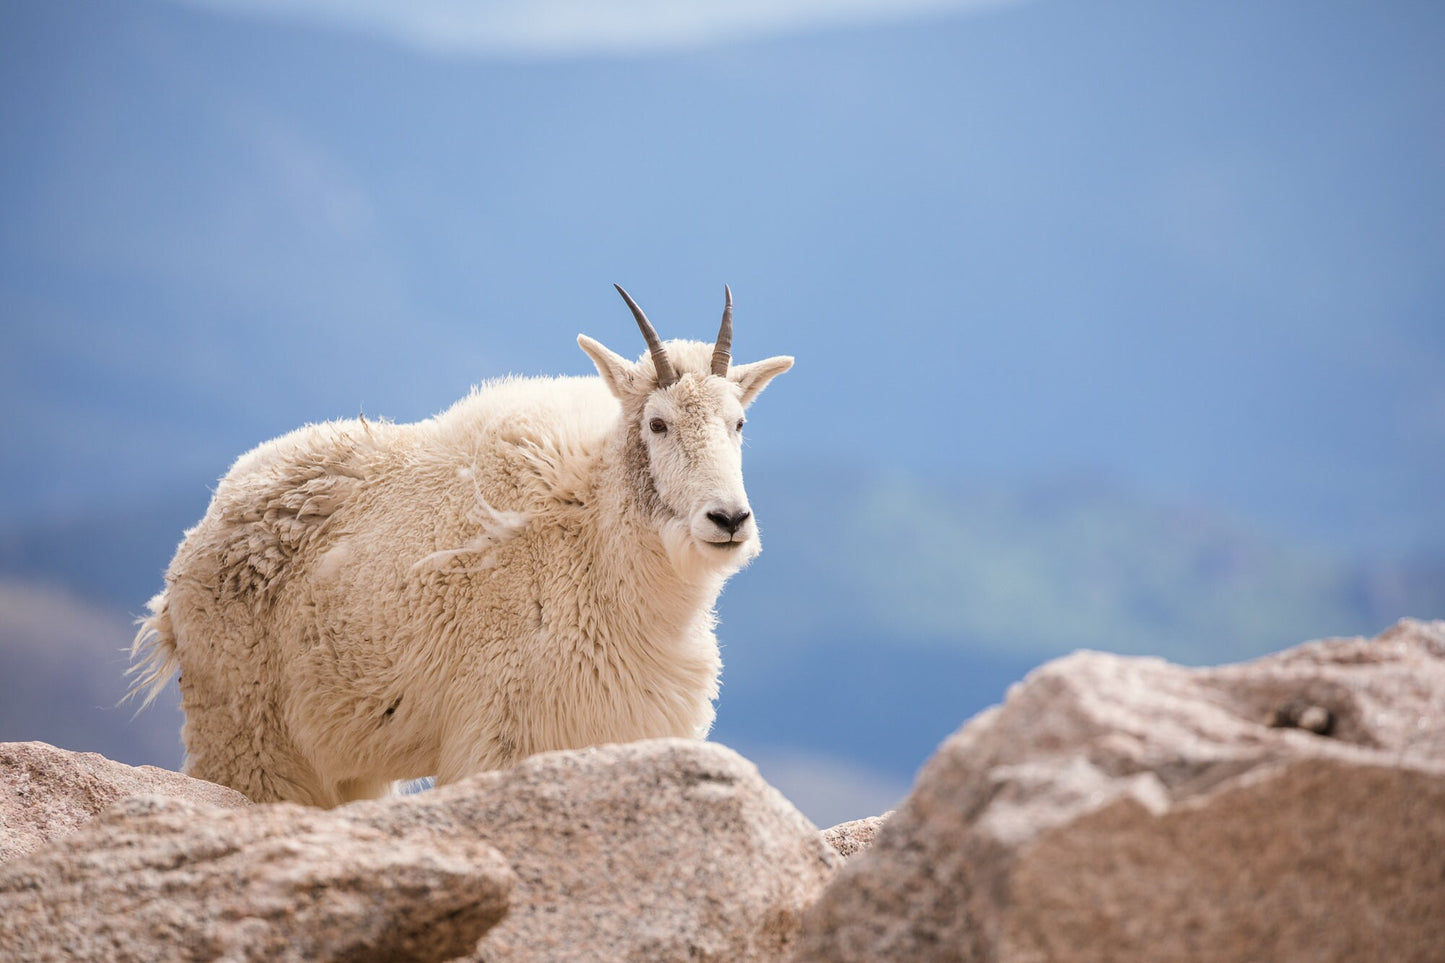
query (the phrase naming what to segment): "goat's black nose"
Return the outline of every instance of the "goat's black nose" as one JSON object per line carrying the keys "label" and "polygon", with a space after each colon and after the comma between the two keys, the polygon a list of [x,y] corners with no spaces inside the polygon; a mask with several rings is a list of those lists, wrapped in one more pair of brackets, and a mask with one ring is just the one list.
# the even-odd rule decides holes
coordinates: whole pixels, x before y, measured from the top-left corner
{"label": "goat's black nose", "polygon": [[734,535],[750,516],[750,510],[741,510],[736,512],[730,513],[723,511],[710,511],[706,516],[721,529]]}

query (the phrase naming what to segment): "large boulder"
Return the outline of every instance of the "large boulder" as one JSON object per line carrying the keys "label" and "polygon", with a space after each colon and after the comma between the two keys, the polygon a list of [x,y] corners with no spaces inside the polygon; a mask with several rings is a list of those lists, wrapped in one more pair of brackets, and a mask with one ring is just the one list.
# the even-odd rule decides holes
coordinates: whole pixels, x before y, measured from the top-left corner
{"label": "large boulder", "polygon": [[0,743],[0,863],[21,856],[71,832],[92,819],[117,799],[138,794],[152,794],[181,798],[225,808],[249,806],[247,798],[231,789],[152,766],[131,767],[94,753],[69,752],[41,742]]}
{"label": "large boulder", "polygon": [[492,961],[640,960],[655,961],[758,961],[782,959],[791,948],[803,911],[815,900],[843,861],[805,817],[761,778],[752,764],[724,746],[690,740],[665,739],[537,755],[508,770],[488,773],[404,800],[357,804],[347,808],[379,828],[421,824],[443,833],[474,835],[502,851],[518,877],[509,917],[483,938],[474,959]]}
{"label": "large boulder", "polygon": [[[659,740],[535,756],[515,766],[418,795],[363,802],[325,811],[278,803],[228,810],[184,800],[139,796],[121,800],[92,821],[31,854],[0,866],[0,944],[24,959],[447,959],[470,954],[481,960],[779,961],[790,950],[802,916],[843,861],[815,827],[759,776],[754,766],[724,746],[687,740]],[[487,933],[511,903],[506,921]]]}
{"label": "large boulder", "polygon": [[381,829],[347,809],[324,811],[284,803],[229,810],[175,798],[136,796],[119,801],[97,819],[31,855],[0,866],[0,943],[15,960],[50,960],[415,961],[447,960],[471,952],[480,936],[506,913],[513,877],[500,853],[476,839],[416,824]]}
{"label": "large boulder", "polygon": [[1404,621],[1378,638],[1322,641],[1242,665],[1190,670],[1155,660],[1082,653],[1045,665],[1011,690],[1005,703],[973,719],[946,742],[922,771],[914,791],[865,852],[853,857],[807,916],[796,960],[1138,961],[1337,960],[1437,961],[1445,958],[1445,624]]}

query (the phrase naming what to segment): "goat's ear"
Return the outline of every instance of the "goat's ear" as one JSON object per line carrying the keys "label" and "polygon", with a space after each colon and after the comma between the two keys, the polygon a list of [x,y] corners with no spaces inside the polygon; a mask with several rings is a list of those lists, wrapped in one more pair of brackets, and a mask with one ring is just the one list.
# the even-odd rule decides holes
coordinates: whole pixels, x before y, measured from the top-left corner
{"label": "goat's ear", "polygon": [[611,392],[620,399],[632,392],[634,383],[633,371],[634,364],[588,336],[579,334],[577,341],[582,350],[591,358],[599,373]]}
{"label": "goat's ear", "polygon": [[741,404],[748,406],[772,379],[790,369],[795,361],[791,356],[777,356],[744,365],[734,365],[729,372],[729,378],[742,388]]}

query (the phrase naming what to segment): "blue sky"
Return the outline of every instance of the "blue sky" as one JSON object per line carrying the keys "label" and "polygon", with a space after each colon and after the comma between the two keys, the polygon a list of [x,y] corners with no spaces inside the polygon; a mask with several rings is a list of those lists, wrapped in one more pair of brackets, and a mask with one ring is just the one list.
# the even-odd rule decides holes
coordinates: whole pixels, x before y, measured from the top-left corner
{"label": "blue sky", "polygon": [[609,285],[624,282],[670,335],[707,335],[723,282],[738,294],[740,351],[800,358],[755,420],[754,457],[855,461],[954,479],[1088,475],[1163,497],[1197,499],[1329,542],[1416,549],[1445,541],[1445,517],[1432,480],[1445,468],[1445,351],[1442,14],[1434,5],[1105,3],[686,5],[692,18],[659,17],[657,4],[291,4],[157,1],[70,14],[66,4],[7,3],[4,121],[10,131],[0,195],[11,215],[0,229],[0,277],[13,370],[3,395],[20,439],[0,477],[13,511],[91,498],[94,478],[139,492],[175,477],[214,477],[233,453],[297,422],[367,412],[407,419],[437,411],[479,377],[588,369],[572,338],[582,329],[629,350],[627,320]]}

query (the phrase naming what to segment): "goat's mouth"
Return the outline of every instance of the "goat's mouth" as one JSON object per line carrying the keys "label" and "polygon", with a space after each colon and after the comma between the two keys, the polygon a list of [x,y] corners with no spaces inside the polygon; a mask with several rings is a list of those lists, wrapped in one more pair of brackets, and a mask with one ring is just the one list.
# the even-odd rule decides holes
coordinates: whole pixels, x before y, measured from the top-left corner
{"label": "goat's mouth", "polygon": [[746,544],[748,539],[744,537],[736,537],[732,539],[724,541],[717,541],[703,540],[705,544],[724,552],[735,550]]}

